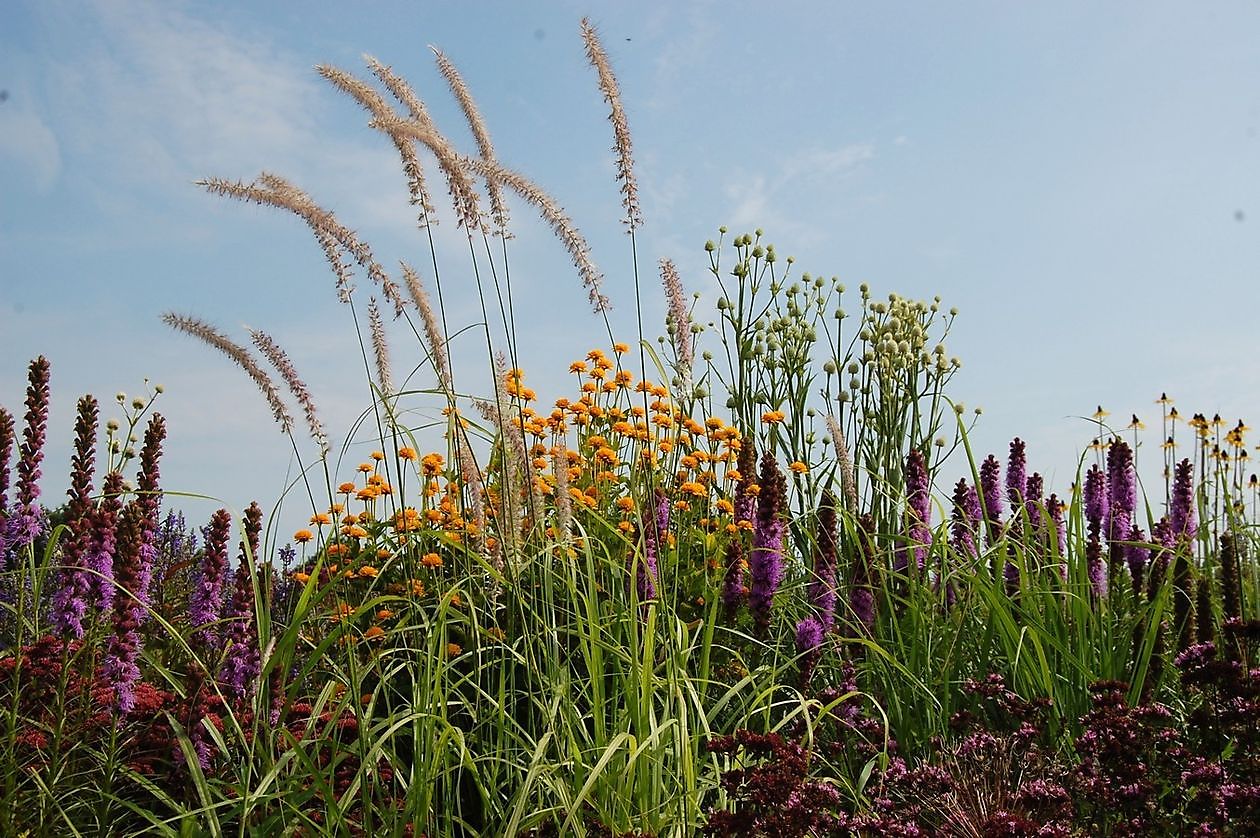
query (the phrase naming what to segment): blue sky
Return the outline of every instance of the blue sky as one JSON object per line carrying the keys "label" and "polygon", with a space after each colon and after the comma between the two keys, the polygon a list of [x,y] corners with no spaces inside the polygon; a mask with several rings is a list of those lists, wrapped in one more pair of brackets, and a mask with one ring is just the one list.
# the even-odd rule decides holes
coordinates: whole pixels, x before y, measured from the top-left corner
{"label": "blue sky", "polygon": [[[1158,425],[1157,395],[1166,390],[1182,411],[1260,418],[1260,382],[1249,310],[1260,271],[1260,68],[1260,7],[1247,3],[870,4],[845,2],[787,3],[373,3],[349,12],[341,4],[124,2],[14,2],[0,15],[0,384],[0,403],[21,414],[26,362],[42,352],[53,362],[54,407],[44,493],[63,492],[77,395],[141,392],[145,376],[166,387],[158,405],[171,424],[164,471],[166,488],[211,494],[238,509],[253,498],[273,504],[292,466],[291,449],[248,379],[221,357],[159,323],[170,309],[205,317],[244,343],[243,324],[268,331],[291,352],[339,445],[369,395],[351,324],[317,246],[296,218],[207,196],[192,181],[210,175],[249,179],[264,169],[290,177],[369,241],[385,266],[424,258],[394,152],[353,103],[314,74],[321,61],[359,73],[369,52],[409,79],[457,145],[470,149],[469,136],[426,47],[435,44],[460,68],[483,111],[501,160],[548,188],[584,231],[605,274],[619,335],[633,339],[633,289],[605,110],[577,30],[584,14],[596,23],[620,82],[635,142],[645,221],[639,240],[649,334],[659,333],[664,310],[651,268],[661,256],[677,262],[687,288],[712,296],[703,244],[725,223],[734,233],[759,227],[800,269],[960,308],[949,349],[964,360],[953,393],[969,406],[984,405],[976,445],[1000,453],[1015,434],[1030,442],[1030,467],[1049,472],[1051,488],[1067,488],[1095,406]],[[516,205],[512,257],[528,379],[546,399],[569,394],[560,370],[603,339],[567,257],[527,207]],[[463,241],[448,213],[437,230],[454,322],[476,318]],[[395,368],[418,364],[420,350],[395,329]],[[1149,431],[1138,462],[1158,462],[1157,437]],[[477,364],[477,344],[468,341],[456,363]],[[208,518],[212,503],[186,502],[195,519]]]}

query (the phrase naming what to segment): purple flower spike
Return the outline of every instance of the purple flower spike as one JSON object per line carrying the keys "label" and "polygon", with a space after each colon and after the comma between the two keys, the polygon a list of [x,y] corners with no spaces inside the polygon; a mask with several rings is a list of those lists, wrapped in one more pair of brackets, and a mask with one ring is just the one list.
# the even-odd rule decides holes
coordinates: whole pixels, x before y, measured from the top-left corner
{"label": "purple flower spike", "polygon": [[62,541],[62,562],[61,587],[54,596],[50,617],[60,634],[66,638],[81,638],[84,632],[83,621],[87,613],[92,580],[84,565],[84,559],[90,548],[91,538],[92,483],[94,467],[98,404],[92,396],[85,396],[78,402],[78,418],[76,424],[75,454],[72,459],[71,487],[68,491],[67,520],[68,530]]}
{"label": "purple flower spike", "polygon": [[757,513],[753,536],[753,545],[749,561],[750,581],[749,605],[758,632],[763,635],[768,632],[774,595],[783,577],[783,544],[785,527],[783,517],[786,500],[786,481],[773,456],[768,452],[762,457],[759,486]]}
{"label": "purple flower spike", "polygon": [[964,556],[973,557],[977,555],[976,535],[982,519],[982,511],[977,490],[964,479],[960,479],[956,485],[953,495],[953,507],[951,515],[951,543],[956,552]]}
{"label": "purple flower spike", "polygon": [[873,588],[873,576],[875,564],[875,548],[873,536],[875,525],[871,515],[862,515],[858,521],[858,547],[850,572],[850,609],[856,624],[852,626],[854,634],[859,635],[869,634],[876,622],[876,603]]}
{"label": "purple flower spike", "polygon": [[1109,499],[1106,474],[1095,465],[1087,472],[1084,487],[1084,499],[1085,515],[1091,529],[1097,529],[1101,534],[1103,525],[1108,516]]}
{"label": "purple flower spike", "polygon": [[231,526],[231,516],[225,508],[215,512],[207,529],[204,557],[189,595],[189,620],[191,625],[197,628],[193,636],[194,642],[206,651],[219,651],[217,627],[213,625],[219,618],[223,600],[223,592],[228,573],[228,543]]}
{"label": "purple flower spike", "polygon": [[814,549],[814,574],[809,586],[809,597],[819,621],[825,631],[829,631],[834,626],[836,605],[837,524],[835,499],[830,492],[824,492],[818,513],[817,538]]}
{"label": "purple flower spike", "polygon": [[1113,541],[1122,540],[1128,537],[1132,524],[1132,517],[1136,507],[1136,480],[1132,448],[1122,440],[1116,438],[1108,448],[1107,463],[1109,494],[1109,512],[1107,528],[1108,539]]}
{"label": "purple flower spike", "polygon": [[1187,457],[1176,465],[1175,469],[1170,510],[1170,520],[1173,537],[1188,542],[1193,540],[1197,531],[1193,478],[1193,465]]}
{"label": "purple flower spike", "polygon": [[121,714],[129,713],[135,704],[135,688],[140,676],[138,661],[143,641],[137,616],[142,607],[134,594],[140,583],[142,542],[145,525],[140,507],[133,503],[124,508],[117,530],[117,552],[114,571],[116,580],[122,588],[114,598],[112,611],[113,629],[102,665],[103,672],[112,689],[115,709]]}
{"label": "purple flower spike", "polygon": [[85,567],[91,572],[91,597],[100,613],[107,614],[112,610],[115,597],[114,570],[116,547],[116,527],[122,507],[120,497],[123,490],[123,478],[120,472],[114,471],[105,476],[102,487],[102,497],[90,514],[90,545],[84,560]]}
{"label": "purple flower spike", "polygon": [[228,621],[224,663],[219,673],[219,679],[227,696],[238,700],[247,699],[257,686],[256,682],[261,670],[261,654],[259,649],[254,597],[250,568],[257,567],[262,519],[262,511],[257,503],[251,503],[244,515],[245,540],[241,542],[238,568],[235,576],[233,593],[225,616]]}
{"label": "purple flower spike", "polygon": [[825,633],[824,625],[816,618],[809,617],[799,621],[796,626],[795,641],[797,651],[802,657],[800,670],[802,690],[807,687],[821,654],[821,649]]}
{"label": "purple flower spike", "polygon": [[6,526],[8,507],[8,492],[10,477],[10,466],[15,438],[15,433],[12,415],[6,409],[0,408],[0,563],[4,562],[4,557],[6,553]]}
{"label": "purple flower spike", "polygon": [[923,570],[931,540],[930,518],[931,506],[926,460],[918,449],[913,449],[908,453],[905,472],[906,508],[906,533],[908,543],[898,548],[894,563],[894,569],[903,572],[908,569],[910,552],[914,554],[916,570]]}
{"label": "purple flower spike", "polygon": [[1026,452],[1025,443],[1017,437],[1012,440],[1009,446],[1009,453],[1006,478],[1007,498],[1013,518],[1017,520],[1021,513],[1027,484],[1026,469]]}
{"label": "purple flower spike", "polygon": [[988,543],[993,544],[1000,537],[1002,529],[1002,492],[1000,483],[1001,465],[991,453],[981,464],[979,471],[981,489],[980,494],[983,501],[983,510],[988,532]]}
{"label": "purple flower spike", "polygon": [[[15,484],[15,507],[5,521],[4,546],[6,552],[23,549],[33,543],[43,530],[42,517],[36,502],[40,494],[39,484],[49,405],[50,364],[45,357],[41,356],[30,363],[26,407],[26,424],[17,464],[17,480]],[[5,565],[6,555],[0,555],[0,565]]]}
{"label": "purple flower spike", "polygon": [[1129,543],[1125,549],[1127,563],[1129,567],[1135,594],[1141,593],[1144,585],[1144,575],[1150,555],[1150,548],[1143,545],[1147,540],[1146,534],[1139,527],[1133,526],[1128,536]]}
{"label": "purple flower spike", "polygon": [[652,518],[643,529],[642,537],[643,551],[641,557],[631,556],[636,565],[636,581],[638,596],[641,601],[655,599],[657,595],[658,561],[662,535],[668,531],[669,519],[669,505],[667,496],[659,488],[656,492],[656,503]]}
{"label": "purple flower spike", "polygon": [[739,537],[734,537],[728,544],[725,557],[726,562],[724,583],[722,593],[722,599],[726,614],[728,619],[733,619],[736,613],[746,600],[748,591],[745,585],[745,563],[742,545]]}

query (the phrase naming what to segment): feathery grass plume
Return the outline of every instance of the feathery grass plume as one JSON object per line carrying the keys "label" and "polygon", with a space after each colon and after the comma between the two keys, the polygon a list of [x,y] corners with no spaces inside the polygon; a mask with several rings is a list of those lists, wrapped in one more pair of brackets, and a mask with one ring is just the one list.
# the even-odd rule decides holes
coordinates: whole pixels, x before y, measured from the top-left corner
{"label": "feathery grass plume", "polygon": [[840,471],[842,493],[848,511],[852,514],[858,514],[858,499],[853,464],[847,441],[839,422],[833,415],[829,414],[826,418],[826,423],[835,449]]}
{"label": "feathery grass plume", "polygon": [[432,306],[431,301],[420,277],[407,263],[402,262],[401,267],[404,279],[412,299],[420,313],[432,361],[440,384],[446,393],[453,394],[453,383],[443,328]]}
{"label": "feathery grass plume", "polygon": [[602,314],[612,309],[608,298],[601,292],[603,277],[591,258],[589,245],[571,220],[547,193],[521,174],[489,161],[467,158],[462,158],[468,168],[487,178],[492,178],[507,186],[536,208],[567,250],[580,276],[594,311]]}
{"label": "feathery grass plume", "polygon": [[291,394],[302,409],[312,438],[320,448],[322,454],[329,450],[328,438],[318,417],[313,399],[309,390],[299,375],[289,356],[270,335],[262,331],[247,328],[251,336],[251,341],[258,350],[271,364],[285,382]]}
{"label": "feathery grass plume", "polygon": [[226,509],[219,509],[213,515],[207,529],[202,559],[189,594],[188,613],[189,622],[195,629],[193,638],[203,656],[210,657],[207,652],[217,653],[220,649],[218,627],[214,625],[219,618],[223,600],[224,585],[229,570],[228,543],[231,527],[231,515]]}
{"label": "feathery grass plume", "polygon": [[619,87],[599,38],[588,18],[582,18],[581,29],[589,61],[596,70],[599,78],[599,85],[610,108],[609,119],[613,127],[615,142],[613,149],[617,155],[618,178],[622,183],[623,204],[626,210],[626,217],[624,221],[631,232],[642,224],[636,179],[634,174],[631,136],[620,94]]}
{"label": "feathery grass plume", "polygon": [[485,231],[480,208],[480,198],[467,170],[468,159],[456,152],[449,142],[430,122],[424,124],[405,119],[386,106],[390,115],[375,116],[368,125],[394,137],[419,143],[429,149],[436,159],[446,181],[456,217],[458,226],[468,231],[470,235],[475,231]]}
{"label": "feathery grass plume", "polygon": [[668,259],[660,259],[661,278],[668,302],[666,318],[667,330],[672,340],[680,369],[679,374],[682,379],[682,392],[690,396],[694,360],[690,318],[681,279],[673,262]]}
{"label": "feathery grass plume", "polygon": [[379,383],[383,398],[394,392],[394,387],[388,345],[379,308],[375,299],[370,297],[368,307],[368,317]]}
{"label": "feathery grass plume", "polygon": [[[477,144],[482,159],[492,163],[496,162],[492,140],[474,99],[459,71],[449,59],[436,47],[430,46],[439,69],[461,107]],[[492,178],[486,177],[486,185],[491,204],[491,217],[496,228],[496,233],[503,236],[508,236],[509,213],[499,183]]]}
{"label": "feathery grass plume", "polygon": [[332,212],[320,207],[306,192],[284,178],[264,171],[251,184],[214,177],[196,182],[212,194],[249,201],[290,211],[302,219],[312,231],[333,268],[341,301],[348,302],[352,288],[349,268],[339,255],[338,247],[348,253],[381,288],[384,296],[395,306],[396,316],[401,316],[405,303],[398,287],[374,258],[370,247],[359,239],[354,232],[340,223]]}
{"label": "feathery grass plume", "polygon": [[[423,228],[436,222],[434,215],[435,209],[427,189],[422,166],[415,145],[415,139],[402,132],[385,127],[401,122],[399,115],[374,89],[353,75],[330,65],[319,65],[316,70],[334,86],[351,96],[373,116],[372,124],[388,136],[400,155],[408,184],[410,203],[420,207],[419,225]],[[427,129],[434,130],[433,125],[422,105],[406,88],[417,107],[412,109],[413,117]],[[378,79],[384,74],[390,78],[397,78],[368,55],[364,57],[373,73],[379,68]]]}
{"label": "feathery grass plume", "polygon": [[62,637],[77,639],[84,635],[83,619],[86,615],[93,582],[83,563],[91,542],[92,482],[94,471],[98,415],[98,403],[94,397],[85,394],[78,402],[74,450],[66,516],[68,532],[61,542],[62,563],[61,586],[54,596],[50,617]]}
{"label": "feathery grass plume", "polygon": [[[422,227],[436,223],[435,210],[420,161],[413,142],[394,134],[389,134],[400,154],[408,183],[408,189],[412,205],[420,207],[421,214],[419,220]],[[391,69],[369,55],[363,55],[364,61],[369,69],[401,103],[408,107],[413,120],[422,125],[431,126],[432,122],[423,104],[405,82],[394,74]]]}
{"label": "feathery grass plume", "polygon": [[168,312],[162,316],[163,322],[175,329],[186,333],[221,351],[243,368],[264,394],[272,410],[274,418],[280,425],[285,434],[291,433],[293,420],[281,398],[279,392],[270,378],[258,365],[248,351],[231,340],[207,323],[194,317]]}

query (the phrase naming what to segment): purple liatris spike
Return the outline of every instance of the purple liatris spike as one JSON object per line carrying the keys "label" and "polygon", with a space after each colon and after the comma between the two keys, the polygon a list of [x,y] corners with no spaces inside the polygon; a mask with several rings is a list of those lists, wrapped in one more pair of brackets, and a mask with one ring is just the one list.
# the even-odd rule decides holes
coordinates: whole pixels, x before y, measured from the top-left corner
{"label": "purple liatris spike", "polygon": [[1128,536],[1128,543],[1125,547],[1125,555],[1132,579],[1134,593],[1138,594],[1143,590],[1145,570],[1150,556],[1150,548],[1146,546],[1147,538],[1145,533],[1136,526],[1132,526]]}
{"label": "purple liatris spike", "polygon": [[898,548],[894,563],[894,570],[905,571],[909,566],[909,556],[913,553],[916,569],[921,570],[925,565],[928,549],[931,543],[929,478],[925,458],[918,449],[912,449],[907,456],[905,475],[906,502],[905,521],[907,543]]}
{"label": "purple liatris spike", "polygon": [[115,709],[122,714],[130,713],[135,701],[135,688],[140,676],[138,662],[142,644],[138,614],[143,608],[134,593],[140,585],[142,544],[145,525],[141,508],[132,502],[124,508],[117,529],[117,542],[114,566],[114,577],[121,589],[114,598],[112,613],[113,632],[109,639],[102,667],[104,675],[112,690]]}
{"label": "purple liatris spike", "polygon": [[10,466],[15,438],[13,419],[11,414],[6,410],[0,407],[0,563],[3,563],[6,552],[6,523],[8,516],[8,493],[10,477]]}
{"label": "purple liatris spike", "polygon": [[725,556],[725,574],[722,593],[722,602],[728,619],[732,619],[740,607],[746,600],[748,591],[745,585],[745,562],[741,540],[737,535],[731,539],[727,546]]}
{"label": "purple liatris spike", "polygon": [[642,556],[631,556],[635,566],[636,589],[640,600],[656,599],[658,582],[660,546],[668,530],[669,520],[669,503],[666,494],[658,489],[651,518],[642,525]]}
{"label": "purple liatris spike", "polygon": [[[26,406],[25,427],[17,465],[17,479],[15,485],[15,505],[5,522],[5,546],[7,551],[23,549],[33,543],[43,530],[43,519],[36,502],[40,494],[39,484],[49,405],[50,364],[45,357],[41,356],[30,364]],[[6,560],[0,555],[0,564]]]}
{"label": "purple liatris spike", "polygon": [[1002,529],[1002,492],[1000,483],[1001,465],[991,453],[981,464],[979,472],[981,490],[980,494],[983,501],[983,511],[988,533],[988,543],[992,544],[1000,537]]}
{"label": "purple liatris spike", "polygon": [[1025,443],[1017,437],[1012,440],[1009,446],[1009,452],[1006,479],[1007,498],[1013,519],[1017,519],[1021,514],[1027,484],[1026,469],[1026,452]]}
{"label": "purple liatris spike", "polygon": [[1187,457],[1176,465],[1170,507],[1170,524],[1174,538],[1188,542],[1194,539],[1197,530],[1193,478],[1193,465]]}
{"label": "purple liatris spike", "polygon": [[768,631],[774,595],[783,577],[784,522],[783,518],[786,502],[786,481],[773,456],[768,452],[762,455],[756,521],[754,527],[752,548],[749,560],[750,580],[749,606],[759,633],[764,634]]}
{"label": "purple liatris spike", "polygon": [[72,460],[71,484],[66,512],[67,530],[61,541],[61,562],[64,568],[60,575],[61,586],[54,595],[50,618],[60,634],[66,638],[81,638],[84,632],[83,622],[92,588],[92,577],[83,564],[91,544],[92,482],[93,478],[98,407],[96,400],[91,395],[80,398],[76,426],[75,451]]}
{"label": "purple liatris spike", "polygon": [[1060,575],[1065,581],[1067,577],[1066,553],[1067,549],[1067,540],[1066,521],[1064,515],[1065,504],[1059,499],[1057,495],[1052,493],[1046,502],[1046,510],[1054,545],[1057,550],[1057,554],[1060,559]]}
{"label": "purple liatris spike", "polygon": [[1108,518],[1109,499],[1106,474],[1094,464],[1087,473],[1084,485],[1083,496],[1085,516],[1091,530],[1097,530],[1101,535],[1104,523]]}
{"label": "purple liatris spike", "polygon": [[796,626],[795,639],[796,649],[801,658],[800,672],[801,676],[801,686],[803,690],[807,687],[821,654],[822,645],[825,633],[825,629],[821,621],[814,617],[808,617],[799,621]]}
{"label": "purple liatris spike", "polygon": [[979,496],[974,486],[964,479],[960,479],[954,488],[950,530],[952,547],[962,556],[973,557],[978,553],[976,537],[982,520],[982,512]]}
{"label": "purple liatris spike", "polygon": [[1132,523],[1132,517],[1136,508],[1136,480],[1132,450],[1127,443],[1120,439],[1114,439],[1108,449],[1107,462],[1109,497],[1109,511],[1107,529],[1107,536],[1111,541],[1124,540],[1129,534]]}
{"label": "purple liatris spike", "polygon": [[226,696],[239,700],[248,698],[256,687],[256,681],[261,671],[261,652],[259,648],[254,594],[252,569],[258,568],[259,540],[263,513],[257,503],[251,503],[244,516],[245,539],[240,543],[239,562],[234,581],[234,585],[225,616],[227,623],[224,661],[219,673],[219,680]]}
{"label": "purple liatris spike", "polygon": [[[140,603],[146,606],[150,604],[150,588],[154,562],[157,554],[156,541],[161,500],[159,489],[159,462],[162,452],[161,447],[166,435],[164,418],[155,412],[147,426],[140,458],[140,467],[137,496],[133,502],[142,508],[144,525],[140,585],[136,595]],[[138,618],[143,622],[147,620],[148,610],[141,610]]]}
{"label": "purple liatris spike", "polygon": [[737,485],[733,516],[736,524],[745,521],[752,523],[756,514],[756,503],[757,499],[754,489],[756,485],[756,456],[752,439],[744,439],[737,458],[737,468],[740,478]]}
{"label": "purple liatris spike", "polygon": [[119,471],[113,471],[105,476],[102,487],[102,497],[89,514],[90,532],[84,565],[90,573],[91,597],[99,612],[105,615],[112,610],[115,596],[114,571],[116,548],[116,528],[122,508],[123,477]]}
{"label": "purple liatris spike", "polygon": [[849,574],[849,603],[854,622],[853,628],[856,635],[867,634],[874,627],[876,619],[876,603],[873,588],[875,561],[874,520],[869,514],[859,517],[857,526],[858,546]]}
{"label": "purple liatris spike", "polygon": [[192,626],[197,627],[193,635],[194,642],[202,648],[198,651],[219,651],[218,628],[213,624],[219,619],[225,583],[228,575],[228,543],[231,526],[231,516],[225,508],[215,512],[206,531],[204,554],[189,595],[189,621]]}
{"label": "purple liatris spike", "polygon": [[1106,564],[1104,560],[1102,547],[1098,533],[1091,524],[1086,545],[1086,565],[1088,577],[1094,594],[1098,600],[1106,599],[1108,591],[1108,576]]}
{"label": "purple liatris spike", "polygon": [[809,597],[817,618],[823,629],[828,631],[834,626],[836,603],[837,523],[835,498],[829,491],[825,491],[818,511],[817,535],[813,555],[813,576],[809,585]]}

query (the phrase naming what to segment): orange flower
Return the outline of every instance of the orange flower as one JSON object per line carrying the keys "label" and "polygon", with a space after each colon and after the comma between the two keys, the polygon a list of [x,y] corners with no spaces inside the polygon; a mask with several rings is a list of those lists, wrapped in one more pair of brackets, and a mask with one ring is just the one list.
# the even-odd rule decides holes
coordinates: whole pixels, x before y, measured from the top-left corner
{"label": "orange flower", "polygon": [[304,572],[298,571],[292,574],[292,578],[299,584],[304,585],[311,579],[310,575]]}
{"label": "orange flower", "polygon": [[616,505],[618,509],[628,512],[633,510],[635,504],[633,498],[629,497],[621,497],[616,500]]}
{"label": "orange flower", "polygon": [[348,551],[348,547],[343,544],[333,544],[326,547],[326,552],[329,557],[336,557],[342,555]]}
{"label": "orange flower", "polygon": [[385,456],[383,452],[384,451],[376,450],[371,452],[370,456],[374,461],[378,461],[384,460]]}
{"label": "orange flower", "polygon": [[440,555],[434,552],[430,552],[425,554],[420,561],[426,566],[432,568],[442,567],[443,561]]}
{"label": "orange flower", "polygon": [[352,482],[343,482],[338,486],[337,491],[340,493],[352,493],[357,489],[356,484]]}
{"label": "orange flower", "polygon": [[447,647],[447,653],[448,657],[456,657],[462,653],[462,648],[458,643],[450,642]]}
{"label": "orange flower", "polygon": [[369,473],[375,471],[375,465],[371,463],[362,463],[357,466],[357,470],[364,473]]}
{"label": "orange flower", "polygon": [[408,461],[412,461],[416,460],[418,455],[416,450],[411,447],[406,446],[399,448],[398,455],[400,458]]}
{"label": "orange flower", "polygon": [[799,475],[807,474],[808,468],[804,462],[799,461],[794,461],[789,464],[790,470]]}
{"label": "orange flower", "polygon": [[379,571],[374,567],[370,565],[362,565],[358,571],[359,575],[363,577],[374,578],[378,576]]}
{"label": "orange flower", "polygon": [[331,516],[326,513],[319,513],[312,516],[309,522],[312,525],[321,526],[331,523]]}
{"label": "orange flower", "polygon": [[384,620],[392,618],[394,616],[392,611],[388,609],[383,608],[377,612],[376,616],[378,620]]}
{"label": "orange flower", "polygon": [[627,353],[630,349],[629,345],[623,342],[618,342],[613,344],[613,352],[619,355]]}
{"label": "orange flower", "polygon": [[587,368],[586,364],[582,361],[575,361],[570,365],[569,370],[570,373],[579,374],[584,373]]}
{"label": "orange flower", "polygon": [[628,534],[632,532],[634,528],[632,522],[623,520],[618,523],[618,529],[622,532]]}
{"label": "orange flower", "polygon": [[364,638],[368,640],[373,640],[378,639],[385,635],[385,630],[379,626],[374,625],[367,629],[364,634]]}
{"label": "orange flower", "polygon": [[304,529],[300,529],[294,533],[293,540],[299,543],[303,543],[303,544],[312,540],[314,536],[311,531]]}
{"label": "orange flower", "polygon": [[441,454],[435,453],[431,453],[424,456],[421,461],[423,474],[431,477],[436,475],[442,471],[444,467],[444,458]]}
{"label": "orange flower", "polygon": [[410,592],[412,596],[421,597],[425,595],[425,589],[421,580],[417,579],[412,579],[410,582]]}
{"label": "orange flower", "polygon": [[785,414],[781,411],[776,411],[765,412],[762,417],[762,422],[766,424],[771,424],[784,422]]}

